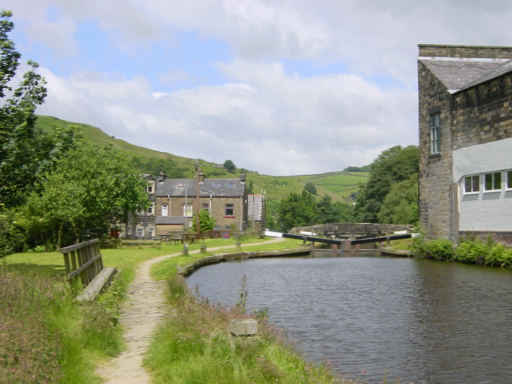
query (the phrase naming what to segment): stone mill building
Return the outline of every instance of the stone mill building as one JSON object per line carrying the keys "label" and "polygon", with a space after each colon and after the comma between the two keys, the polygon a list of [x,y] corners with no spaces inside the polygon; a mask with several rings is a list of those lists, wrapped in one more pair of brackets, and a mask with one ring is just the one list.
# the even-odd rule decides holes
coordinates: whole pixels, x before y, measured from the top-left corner
{"label": "stone mill building", "polygon": [[430,237],[443,237],[456,241],[467,233],[482,237],[490,235],[500,241],[512,243],[512,47],[419,45],[418,70],[419,92],[419,121],[420,163],[419,184],[420,224]]}

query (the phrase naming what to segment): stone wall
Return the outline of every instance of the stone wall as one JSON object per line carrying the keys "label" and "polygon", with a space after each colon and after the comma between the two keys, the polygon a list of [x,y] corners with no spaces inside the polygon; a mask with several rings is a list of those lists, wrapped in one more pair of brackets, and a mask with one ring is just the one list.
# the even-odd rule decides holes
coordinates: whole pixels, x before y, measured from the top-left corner
{"label": "stone wall", "polygon": [[[454,206],[456,189],[451,180],[452,163],[451,146],[451,131],[450,96],[445,87],[422,63],[418,63],[419,99],[419,157],[420,161],[419,174],[419,202],[420,226],[431,237],[446,237],[453,240],[456,236],[457,230],[454,226],[455,222],[453,215],[457,211]],[[440,113],[440,152],[436,154],[431,154],[430,143],[430,116],[434,113]]]}
{"label": "stone wall", "polygon": [[512,137],[512,73],[452,95],[452,122],[451,126],[452,130],[452,151],[464,147],[480,144]]}
{"label": "stone wall", "polygon": [[[463,148],[496,141],[512,137],[512,77],[510,73],[451,95],[444,86],[422,63],[418,62],[419,100],[419,136],[420,150],[419,195],[420,225],[429,237],[444,237],[456,242],[459,236],[459,201],[458,180],[453,179],[453,151]],[[420,45],[419,57],[494,58],[512,58],[512,47],[441,46],[437,45]],[[441,142],[439,154],[430,154],[430,114],[440,112],[441,120]]]}
{"label": "stone wall", "polygon": [[512,58],[512,47],[502,47],[480,46],[457,46],[445,45],[419,44],[419,56],[424,57],[445,57],[468,58]]}
{"label": "stone wall", "polygon": [[[229,228],[233,226],[237,229],[244,230],[247,225],[247,209],[244,203],[244,199],[240,197],[213,197],[212,199],[205,197],[199,199],[200,209],[207,206],[210,211],[211,216],[216,220],[216,225],[225,228]],[[183,209],[185,202],[192,206],[193,215],[195,215],[195,197],[174,197],[170,198],[164,197],[158,197],[156,203],[156,216],[162,216],[162,204],[168,204],[168,216],[172,216],[183,217],[184,212]],[[226,204],[233,204],[233,215],[226,215]]]}
{"label": "stone wall", "polygon": [[321,237],[325,236],[330,237],[333,235],[339,237],[345,237],[352,238],[364,236],[378,236],[390,234],[394,232],[406,230],[410,232],[412,226],[406,225],[380,224],[373,223],[331,223],[327,224],[321,224],[310,226],[292,228],[289,233],[299,235],[303,232],[311,232]]}

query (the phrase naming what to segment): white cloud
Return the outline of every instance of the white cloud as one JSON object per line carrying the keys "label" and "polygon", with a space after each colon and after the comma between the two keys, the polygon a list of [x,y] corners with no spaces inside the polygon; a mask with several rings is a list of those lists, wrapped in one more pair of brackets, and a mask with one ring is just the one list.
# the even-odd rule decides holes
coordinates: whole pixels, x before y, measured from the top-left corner
{"label": "white cloud", "polygon": [[[371,162],[382,150],[396,144],[417,143],[416,47],[418,43],[509,45],[512,40],[512,30],[505,28],[512,15],[512,6],[506,1],[461,0],[424,2],[367,0],[189,0],[184,2],[125,0],[79,2],[64,0],[4,0],[4,7],[14,11],[16,25],[32,40],[52,48],[61,55],[73,55],[77,48],[74,34],[85,21],[97,23],[105,32],[112,48],[147,56],[147,63],[158,63],[159,57],[150,56],[152,44],[166,42],[171,50],[180,51],[175,37],[187,31],[223,42],[232,56],[229,62],[217,63],[215,68],[224,76],[224,84],[212,86],[199,77],[208,76],[208,70],[193,73],[193,68],[175,70],[169,65],[169,72],[161,75],[159,87],[151,86],[146,68],[130,68],[130,75],[125,75],[121,67],[115,81],[109,73],[77,73],[67,78],[58,76],[49,69],[45,70],[50,94],[42,112],[70,120],[90,123],[103,128],[110,134],[144,146],[181,155],[219,161],[230,158],[239,166],[264,172],[279,174],[327,171]],[[303,60],[307,65],[338,64],[344,72],[318,75],[289,74],[283,67],[284,58],[293,72],[294,59]],[[178,84],[187,84],[188,88],[170,92]],[[209,67],[208,57],[197,57]],[[399,88],[379,84],[403,84]]]}
{"label": "white cloud", "polygon": [[164,94],[152,92],[147,81],[141,77],[116,81],[93,74],[83,74],[67,79],[58,76],[46,69],[42,70],[48,81],[49,97],[40,112],[99,126],[109,134],[155,149],[188,157],[220,160],[231,159],[240,167],[273,174],[308,173],[343,169],[349,165],[362,165],[370,162],[385,148],[398,143],[407,144],[416,140],[415,111],[417,98],[414,92],[382,90],[354,75],[335,75],[313,78],[290,77],[285,75],[279,64],[252,64],[246,61],[236,61],[220,67],[233,82],[218,86],[206,86]]}

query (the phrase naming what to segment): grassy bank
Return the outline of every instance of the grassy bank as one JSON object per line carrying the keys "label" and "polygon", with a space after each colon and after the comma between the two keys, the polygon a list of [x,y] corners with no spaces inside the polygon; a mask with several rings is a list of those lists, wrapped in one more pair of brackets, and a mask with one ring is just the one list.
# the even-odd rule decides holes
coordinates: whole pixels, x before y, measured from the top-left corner
{"label": "grassy bank", "polygon": [[[102,250],[105,266],[115,266],[121,270],[112,287],[95,302],[78,304],[73,299],[77,291],[71,288],[64,280],[63,256],[57,252],[30,252],[11,255],[1,260],[0,273],[0,357],[0,381],[11,383],[66,383],[87,384],[100,382],[94,371],[99,360],[106,359],[116,355],[122,350],[121,330],[117,323],[119,312],[119,306],[125,296],[128,285],[133,280],[136,266],[142,261],[159,256],[181,252],[182,245],[161,244],[157,243],[151,247]],[[234,246],[235,239],[207,240],[207,246]],[[259,239],[248,238],[241,240],[242,244],[263,241]],[[190,244],[190,250],[198,249],[200,244]]]}
{"label": "grassy bank", "polygon": [[[229,322],[235,318],[245,317],[243,305],[232,309],[222,308],[204,301],[199,301],[188,291],[184,279],[176,272],[178,268],[205,256],[194,255],[187,257],[180,257],[169,259],[153,266],[152,275],[156,278],[168,277],[168,301],[176,310],[157,331],[144,364],[151,373],[155,383],[297,383],[340,383],[326,368],[309,364],[287,344],[284,338],[267,324],[264,317],[259,317],[260,327],[258,337],[254,339],[232,339],[228,332]],[[292,248],[296,247],[302,243],[296,240],[286,240],[280,243],[243,247],[244,251]]]}
{"label": "grassy bank", "polygon": [[467,238],[462,240],[456,246],[450,241],[446,239],[437,239],[427,240],[423,236],[413,240],[412,249],[415,256],[444,261],[454,261],[463,263],[505,268],[512,268],[512,249],[505,247],[502,243],[497,243],[489,236],[485,242],[477,238]]}

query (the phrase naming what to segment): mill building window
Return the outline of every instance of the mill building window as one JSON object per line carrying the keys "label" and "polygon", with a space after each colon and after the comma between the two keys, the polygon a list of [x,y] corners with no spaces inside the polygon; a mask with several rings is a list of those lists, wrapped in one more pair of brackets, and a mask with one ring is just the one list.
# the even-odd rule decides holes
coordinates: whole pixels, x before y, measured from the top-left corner
{"label": "mill building window", "polygon": [[507,189],[512,189],[512,170],[508,170],[510,171],[507,171]]}
{"label": "mill building window", "polygon": [[474,193],[478,193],[480,189],[480,176],[478,175],[474,175],[470,176],[466,176],[464,179],[464,192],[465,194]]}
{"label": "mill building window", "polygon": [[440,112],[434,113],[430,115],[430,150],[431,154],[436,154],[440,153]]}
{"label": "mill building window", "polygon": [[488,173],[484,175],[485,180],[484,185],[484,191],[497,191],[501,190],[501,172],[494,172],[492,173]]}

